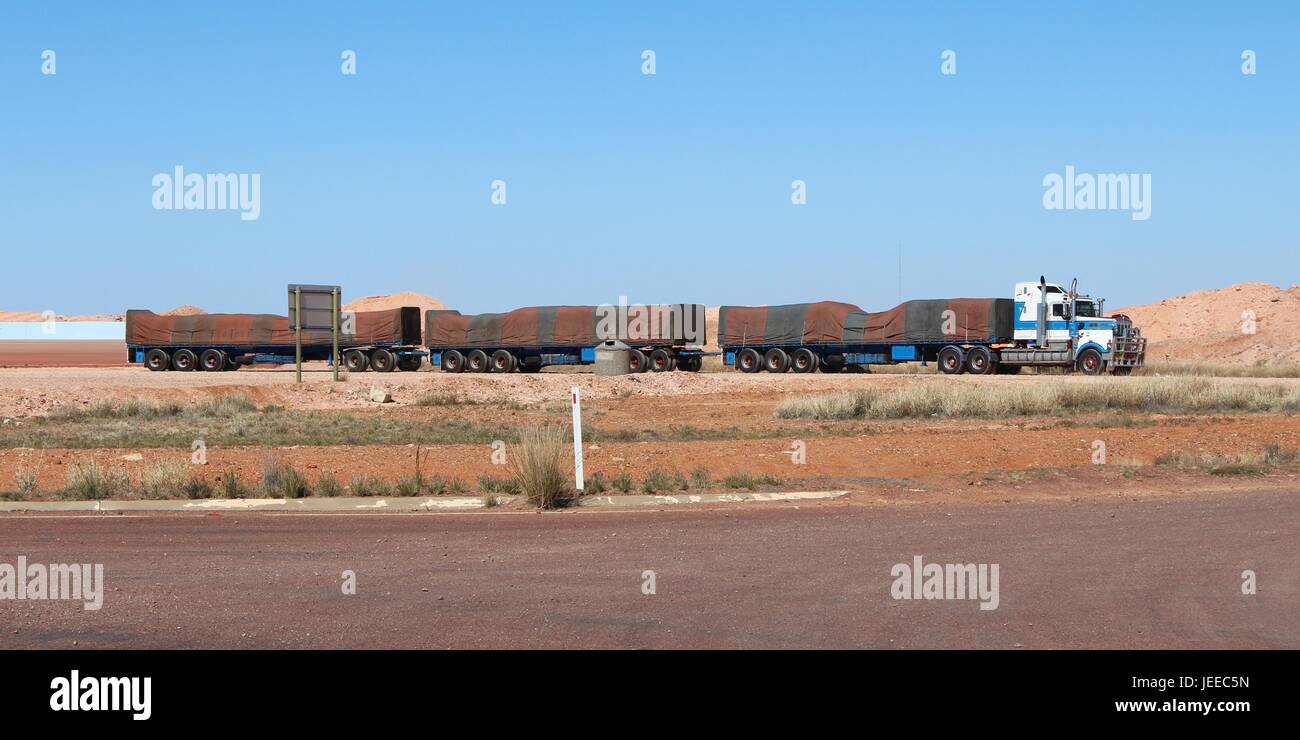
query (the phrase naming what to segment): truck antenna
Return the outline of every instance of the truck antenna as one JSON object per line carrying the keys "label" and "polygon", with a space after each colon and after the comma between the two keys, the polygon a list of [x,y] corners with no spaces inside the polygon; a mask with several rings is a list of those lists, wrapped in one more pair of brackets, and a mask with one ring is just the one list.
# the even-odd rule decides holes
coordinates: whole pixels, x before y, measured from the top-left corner
{"label": "truck antenna", "polygon": [[900,242],[898,245],[898,303],[902,304],[902,247]]}

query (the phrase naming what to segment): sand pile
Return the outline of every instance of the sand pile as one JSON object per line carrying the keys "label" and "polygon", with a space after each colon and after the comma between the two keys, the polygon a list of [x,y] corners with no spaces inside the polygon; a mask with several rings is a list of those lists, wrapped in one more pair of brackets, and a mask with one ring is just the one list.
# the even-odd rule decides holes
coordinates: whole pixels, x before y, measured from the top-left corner
{"label": "sand pile", "polygon": [[[0,311],[0,322],[41,322],[46,320],[41,311]],[[56,314],[55,321],[106,322],[124,321],[123,315],[105,314],[83,315],[68,315]]]}
{"label": "sand pile", "polygon": [[1300,284],[1285,290],[1266,283],[1246,283],[1219,289],[1199,291],[1146,305],[1107,309],[1110,314],[1120,313],[1130,316],[1148,339],[1148,361],[1206,361],[1234,364],[1300,362],[1300,327],[1295,318],[1300,312]]}
{"label": "sand pile", "polygon": [[430,296],[410,291],[384,295],[368,296],[345,303],[343,309],[347,311],[362,311],[385,310],[402,307],[411,306],[420,308],[422,315],[425,310],[443,310],[448,307],[439,300]]}

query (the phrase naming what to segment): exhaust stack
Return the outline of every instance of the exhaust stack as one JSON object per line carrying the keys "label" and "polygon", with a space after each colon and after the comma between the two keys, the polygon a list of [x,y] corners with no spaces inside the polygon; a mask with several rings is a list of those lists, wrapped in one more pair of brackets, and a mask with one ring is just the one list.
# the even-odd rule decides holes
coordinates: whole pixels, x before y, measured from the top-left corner
{"label": "exhaust stack", "polygon": [[1041,348],[1045,346],[1047,333],[1047,314],[1046,287],[1045,276],[1040,276],[1040,299],[1038,308],[1036,332],[1037,332],[1036,342],[1037,346]]}

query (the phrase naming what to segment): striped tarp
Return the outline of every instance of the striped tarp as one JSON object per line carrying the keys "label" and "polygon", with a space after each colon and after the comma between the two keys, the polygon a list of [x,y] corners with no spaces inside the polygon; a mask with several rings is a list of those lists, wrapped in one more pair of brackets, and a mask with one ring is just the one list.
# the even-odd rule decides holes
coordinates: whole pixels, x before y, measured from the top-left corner
{"label": "striped tarp", "polygon": [[533,346],[579,347],[594,346],[607,339],[620,339],[631,344],[704,344],[704,306],[696,304],[655,304],[624,306],[564,306],[526,307],[503,313],[466,315],[454,310],[428,310],[425,315],[425,344],[430,347],[470,347],[493,348]]}
{"label": "striped tarp", "polygon": [[828,301],[765,307],[722,306],[719,312],[718,334],[721,346],[770,345],[805,345],[823,343],[875,343],[937,341],[985,341],[1008,340],[1012,337],[1013,303],[1012,299],[958,299],[912,300],[882,312],[867,312],[852,304]]}
{"label": "striped tarp", "polygon": [[[129,310],[126,314],[126,342],[133,345],[190,347],[199,346],[291,345],[295,343],[295,332],[290,328],[288,317],[268,314],[205,314],[186,316],[164,316],[145,310]],[[352,326],[342,319],[340,340],[352,345],[390,344],[419,346],[419,309],[412,306],[389,310],[353,312]],[[333,344],[332,332],[328,330],[303,330],[302,344]]]}

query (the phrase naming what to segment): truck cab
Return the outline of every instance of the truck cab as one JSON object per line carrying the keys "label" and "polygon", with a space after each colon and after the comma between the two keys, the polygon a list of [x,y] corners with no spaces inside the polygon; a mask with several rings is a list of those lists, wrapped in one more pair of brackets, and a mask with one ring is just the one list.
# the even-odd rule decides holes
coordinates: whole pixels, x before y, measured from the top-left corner
{"label": "truck cab", "polygon": [[1145,341],[1127,316],[1120,315],[1109,317],[1104,316],[1104,299],[1094,299],[1077,291],[1077,279],[1067,289],[1041,279],[1037,282],[1016,283],[1014,298],[1014,339],[1017,350],[1003,350],[1003,359],[1028,364],[1072,364],[1086,374],[1098,374],[1108,370],[1117,374],[1127,374],[1144,363]]}

